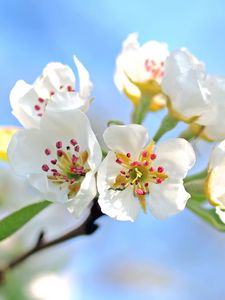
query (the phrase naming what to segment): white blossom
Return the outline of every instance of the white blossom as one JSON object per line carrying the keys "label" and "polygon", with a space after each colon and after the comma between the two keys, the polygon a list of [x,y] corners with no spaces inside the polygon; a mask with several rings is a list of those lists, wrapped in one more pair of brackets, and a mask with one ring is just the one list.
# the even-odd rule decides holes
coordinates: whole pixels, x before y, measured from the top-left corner
{"label": "white blossom", "polygon": [[13,114],[25,128],[35,127],[39,127],[40,120],[46,110],[53,111],[62,111],[72,109],[80,109],[84,111],[88,109],[90,103],[91,97],[92,84],[89,78],[89,73],[75,55],[74,57],[74,61],[76,65],[79,77],[79,91],[76,90],[76,81],[75,76],[72,70],[69,66],[59,63],[50,63],[45,67],[41,76],[31,85],[22,80],[17,81],[10,94],[10,101]]}
{"label": "white blossom", "polygon": [[133,221],[139,213],[141,208],[146,211],[148,205],[151,212],[156,218],[163,219],[173,215],[184,209],[186,203],[190,196],[185,190],[183,184],[183,179],[195,162],[195,154],[192,147],[186,140],[177,138],[168,140],[158,145],[154,148],[153,140],[146,146],[148,135],[147,131],[143,126],[132,124],[120,126],[118,125],[113,125],[106,129],[104,133],[104,140],[110,151],[100,166],[98,173],[97,182],[99,194],[99,203],[103,212],[113,218],[120,220],[128,220]]}
{"label": "white blossom", "polygon": [[14,135],[9,146],[8,151],[9,160],[16,173],[27,178],[30,184],[42,193],[44,199],[61,203],[65,203],[70,212],[75,214],[76,216],[80,216],[84,210],[91,202],[96,194],[95,174],[101,161],[101,149],[92,130],[88,119],[84,113],[79,110],[69,110],[60,112],[46,111],[40,122],[40,128],[33,128],[21,130]]}
{"label": "white blossom", "polygon": [[[120,92],[124,92],[136,105],[139,100],[141,96],[141,90],[131,81],[138,83],[145,83],[150,86],[150,89],[155,87],[153,83],[155,81],[156,86],[160,85],[164,74],[164,65],[166,58],[169,54],[168,47],[166,43],[162,43],[155,41],[149,41],[144,43],[141,47],[138,41],[138,35],[135,33],[131,33],[123,43],[122,51],[117,58],[116,63],[116,69],[114,79],[116,85]],[[158,108],[165,106],[165,100],[162,96],[155,99],[155,106],[160,107]],[[156,89],[160,92],[160,86]]]}
{"label": "white blossom", "polygon": [[174,115],[180,119],[186,121],[197,119],[205,113],[210,111],[210,105],[209,92],[207,88],[206,80],[206,76],[204,68],[204,64],[201,62],[189,52],[183,48],[179,50],[172,52],[166,61],[165,68],[165,74],[162,81],[162,89],[165,94],[169,97],[169,107]]}

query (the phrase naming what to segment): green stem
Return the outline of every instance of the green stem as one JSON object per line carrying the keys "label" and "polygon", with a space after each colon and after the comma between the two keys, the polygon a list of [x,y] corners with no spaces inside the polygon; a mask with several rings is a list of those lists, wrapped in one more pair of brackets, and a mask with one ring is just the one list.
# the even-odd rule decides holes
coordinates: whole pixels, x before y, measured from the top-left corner
{"label": "green stem", "polygon": [[132,114],[132,123],[138,124],[142,124],[142,121],[143,123],[145,117],[148,112],[149,107],[151,99],[150,95],[143,95],[140,100],[140,102],[138,106],[136,106]]}
{"label": "green stem", "polygon": [[161,123],[160,127],[156,133],[153,139],[156,142],[167,132],[173,129],[177,125],[178,121],[178,120],[173,117],[169,114],[167,114],[163,119]]}
{"label": "green stem", "polygon": [[225,231],[225,225],[220,219],[218,215],[216,214],[215,209],[207,209],[201,206],[201,203],[191,198],[191,199],[188,200],[187,204],[187,208],[203,220],[215,228],[220,231]]}
{"label": "green stem", "polygon": [[124,123],[120,121],[116,120],[110,120],[107,124],[108,127],[112,125],[124,125]]}

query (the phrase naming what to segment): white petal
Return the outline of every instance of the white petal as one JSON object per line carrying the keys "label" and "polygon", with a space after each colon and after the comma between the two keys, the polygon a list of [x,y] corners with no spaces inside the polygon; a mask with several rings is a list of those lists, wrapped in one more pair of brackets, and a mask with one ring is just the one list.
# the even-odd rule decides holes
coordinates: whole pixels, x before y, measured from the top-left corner
{"label": "white petal", "polygon": [[85,177],[82,183],[79,191],[77,194],[73,199],[68,202],[67,207],[70,213],[71,213],[77,217],[77,218],[80,217],[85,210],[90,204],[96,195],[97,192],[96,187],[95,174],[91,172],[88,172]]}
{"label": "white petal", "polygon": [[153,184],[151,185],[149,205],[151,212],[156,218],[160,219],[164,219],[168,217],[172,216],[176,214],[184,209],[188,199],[190,198],[190,194],[185,191],[182,180],[174,182],[168,180],[160,184]]}
{"label": "white petal", "polygon": [[35,189],[29,184],[27,179],[23,177],[17,176],[11,168],[8,166],[5,168],[0,168],[0,202],[3,207],[10,210],[14,211],[22,207],[35,202],[40,201],[44,199],[42,195],[39,191]]}
{"label": "white petal", "polygon": [[211,139],[219,141],[225,139],[225,121],[224,117],[225,113],[225,78],[217,76],[207,76],[206,83],[208,89],[210,94],[210,110],[205,112],[200,119],[197,120],[197,123],[205,126],[204,132]]}
{"label": "white petal", "polygon": [[9,160],[13,169],[15,170],[17,174],[24,176],[28,174],[35,173],[41,173],[41,169],[42,165],[46,163],[46,158],[44,155],[44,149],[50,146],[48,142],[38,129],[26,129],[16,132],[12,138],[8,148],[8,154]]}
{"label": "white petal", "polygon": [[135,159],[138,156],[141,150],[144,146],[146,143],[148,139],[148,132],[143,126],[134,124],[129,124],[131,125],[112,125],[108,127],[105,131],[103,135],[104,140],[107,146],[112,150],[116,152],[120,152],[125,154],[129,152]]}
{"label": "white petal", "polygon": [[97,184],[99,193],[101,193],[110,188],[115,181],[115,180],[119,173],[120,175],[121,166],[117,163],[115,162],[116,158],[116,156],[113,151],[109,151],[109,152],[101,164],[98,171],[97,176]]}
{"label": "white petal", "polygon": [[163,142],[158,145],[156,149],[157,158],[154,162],[154,166],[158,167],[159,166],[163,166],[163,167],[170,178],[181,179],[185,177],[188,171],[192,168],[195,163],[196,159],[195,153],[191,144],[184,139],[178,138],[173,138],[175,139],[170,139]]}
{"label": "white petal", "polygon": [[60,86],[69,86],[67,85],[74,87],[75,83],[75,77],[73,72],[71,68],[68,66],[64,64],[57,62],[52,62],[54,63],[50,63],[44,68],[42,76],[35,82],[35,84],[40,85],[40,84],[44,86],[50,93],[51,90],[55,91],[56,90],[60,91]]}
{"label": "white petal", "polygon": [[38,98],[39,96],[33,86],[28,84],[21,80],[18,80],[10,93],[10,102],[12,109],[12,113],[25,128],[36,127],[38,127],[40,119],[34,109],[34,105],[38,104]]}
{"label": "white petal", "polygon": [[162,85],[162,89],[165,94],[169,96],[173,109],[184,116],[188,118],[196,116],[200,116],[204,113],[209,110],[209,93],[206,87],[205,81],[205,77],[204,68],[203,64],[199,61],[185,49],[181,49],[181,50],[173,52],[166,60],[165,70],[165,74],[163,78]]}
{"label": "white petal", "polygon": [[82,99],[83,98],[90,98],[91,94],[91,93],[93,86],[92,82],[90,81],[90,77],[88,72],[86,68],[83,65],[78,59],[75,55],[73,58],[76,65],[78,71],[80,87],[79,88],[79,93]]}
{"label": "white petal", "polygon": [[141,209],[140,205],[138,201],[133,195],[133,188],[134,187],[130,186],[124,190],[122,191],[106,190],[99,195],[99,199],[98,201],[101,208],[102,212],[117,220],[124,221],[134,221],[139,213]]}
{"label": "white petal", "polygon": [[214,168],[220,165],[224,165],[225,163],[225,140],[215,146],[212,152],[210,157],[209,164],[210,168]]}
{"label": "white petal", "polygon": [[140,46],[137,40],[139,38],[138,37],[137,33],[133,33],[129,35],[128,35],[127,39],[123,42],[123,45],[121,54],[117,57],[116,62],[116,69],[114,77],[114,81],[117,88],[122,92],[125,88],[130,94],[135,95],[138,97],[140,96],[140,91],[135,85],[131,83],[127,76],[131,76],[131,75],[128,68],[131,64],[132,68],[137,70],[137,64],[135,64],[136,59],[137,55],[136,54]]}
{"label": "white petal", "polygon": [[89,102],[84,99],[80,97],[79,97],[78,93],[74,92],[63,92],[59,93],[56,93],[53,97],[52,95],[51,101],[49,101],[47,106],[47,110],[52,111],[60,112],[61,111],[75,109],[81,109],[82,111],[86,111],[89,105]]}

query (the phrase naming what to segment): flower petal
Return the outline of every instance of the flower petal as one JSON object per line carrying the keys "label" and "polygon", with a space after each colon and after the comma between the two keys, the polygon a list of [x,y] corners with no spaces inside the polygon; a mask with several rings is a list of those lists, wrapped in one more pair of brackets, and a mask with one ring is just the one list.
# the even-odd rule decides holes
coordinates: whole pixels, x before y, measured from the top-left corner
{"label": "flower petal", "polygon": [[26,83],[22,80],[18,80],[10,93],[10,102],[12,109],[12,113],[25,128],[35,127],[39,127],[38,126],[40,120],[40,118],[36,113],[34,108],[38,101],[39,96],[40,96],[33,87],[33,86]]}
{"label": "flower petal", "polygon": [[224,140],[215,147],[214,148],[211,154],[209,162],[209,169],[214,168],[221,165],[225,165],[225,140]]}
{"label": "flower petal", "polygon": [[95,174],[92,172],[88,172],[85,177],[82,183],[79,191],[75,197],[67,203],[67,209],[68,209],[70,213],[74,214],[77,218],[80,217],[85,210],[90,204],[96,195],[97,192],[96,187]]}
{"label": "flower petal", "polygon": [[116,156],[113,151],[109,151],[107,155],[101,164],[98,171],[97,176],[97,182],[98,190],[100,194],[111,187],[115,181],[116,178],[120,172],[121,168],[121,166],[115,162],[116,158]]}
{"label": "flower petal", "polygon": [[219,141],[225,139],[225,117],[224,119],[225,111],[225,104],[224,100],[225,96],[225,78],[217,76],[207,76],[206,81],[207,88],[210,94],[210,109],[203,114],[195,123],[205,126],[204,130],[204,134],[208,137],[213,140]]}
{"label": "flower petal", "polygon": [[183,47],[181,50],[173,52],[166,60],[165,70],[165,74],[162,81],[162,89],[165,94],[169,96],[171,103],[173,111],[174,110],[186,118],[190,118],[200,116],[204,113],[209,110],[209,93],[206,87],[205,80],[204,65],[195,57],[185,49]]}
{"label": "flower petal", "polygon": [[60,91],[60,87],[63,86],[70,86],[74,87],[75,85],[75,77],[73,72],[71,68],[67,65],[57,62],[53,62],[48,64],[47,65],[44,69],[41,77],[36,80],[35,84],[44,86],[49,92],[52,90]]}
{"label": "flower petal", "polygon": [[133,188],[130,186],[126,188],[126,189],[122,191],[106,190],[100,194],[99,199],[98,201],[101,208],[102,212],[117,220],[124,221],[134,221],[139,213],[141,209],[140,205],[137,199],[134,198],[133,193]]}
{"label": "flower petal", "polygon": [[83,65],[74,54],[73,60],[74,58],[74,64],[75,62],[78,71],[80,87],[79,88],[79,94],[81,98],[90,98],[91,94],[91,93],[93,86],[92,82],[90,81],[90,77],[88,72],[86,68]]}
{"label": "flower petal", "polygon": [[148,139],[148,132],[143,126],[135,124],[131,124],[129,125],[112,125],[106,129],[103,135],[104,140],[107,146],[112,150],[116,152],[124,153],[125,154],[129,152],[135,158],[138,156],[141,150],[144,146],[146,143]]}
{"label": "flower petal", "polygon": [[190,198],[190,194],[185,191],[182,180],[178,181],[172,181],[168,180],[158,185],[154,184],[151,187],[149,205],[151,212],[156,218],[160,219],[164,219],[168,217],[172,216],[176,214],[184,209],[188,199]]}
{"label": "flower petal", "polygon": [[181,179],[185,177],[188,171],[192,168],[195,163],[196,159],[195,153],[191,144],[184,139],[178,138],[173,138],[175,139],[170,139],[163,142],[158,145],[156,149],[157,160],[152,164],[157,167],[159,166],[163,166],[170,179]]}

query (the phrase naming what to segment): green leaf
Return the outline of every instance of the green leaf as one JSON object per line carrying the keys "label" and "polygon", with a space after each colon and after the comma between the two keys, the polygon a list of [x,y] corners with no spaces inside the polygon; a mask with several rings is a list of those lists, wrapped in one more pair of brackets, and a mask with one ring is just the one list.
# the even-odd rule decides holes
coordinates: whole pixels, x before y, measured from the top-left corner
{"label": "green leaf", "polygon": [[29,221],[36,215],[51,204],[51,202],[47,201],[43,201],[41,202],[32,204],[25,207],[17,211],[6,217],[0,221],[0,241],[4,240],[5,239],[10,236],[18,230]]}
{"label": "green leaf", "polygon": [[166,133],[176,127],[178,120],[173,117],[169,114],[167,114],[163,119],[160,126],[153,139],[156,142]]}
{"label": "green leaf", "polygon": [[199,217],[215,228],[220,231],[225,231],[225,225],[220,219],[218,215],[216,214],[215,209],[210,209],[203,207],[201,202],[192,197],[188,202],[187,205],[188,208]]}

